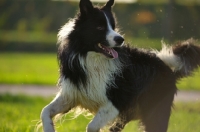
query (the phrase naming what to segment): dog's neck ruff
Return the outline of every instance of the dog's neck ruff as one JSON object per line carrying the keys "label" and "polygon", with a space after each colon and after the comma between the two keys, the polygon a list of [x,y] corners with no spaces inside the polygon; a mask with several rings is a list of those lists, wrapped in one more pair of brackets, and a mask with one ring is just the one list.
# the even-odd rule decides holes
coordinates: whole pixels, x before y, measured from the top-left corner
{"label": "dog's neck ruff", "polygon": [[122,64],[119,59],[110,59],[99,53],[93,52],[88,52],[86,58],[80,57],[79,58],[80,63],[82,67],[86,73],[87,77],[87,82],[86,86],[84,85],[80,85],[77,89],[77,85],[73,84],[73,82],[69,80],[71,79],[66,79],[63,77],[60,78],[60,89],[61,87],[60,94],[65,98],[69,98],[69,100],[74,100],[73,104],[77,105],[90,110],[91,111],[95,111],[100,107],[94,104],[102,105],[105,104],[108,100],[106,96],[106,90],[109,86],[113,85],[112,86],[116,87],[114,83],[116,74],[120,74],[122,72],[120,72],[122,68]]}

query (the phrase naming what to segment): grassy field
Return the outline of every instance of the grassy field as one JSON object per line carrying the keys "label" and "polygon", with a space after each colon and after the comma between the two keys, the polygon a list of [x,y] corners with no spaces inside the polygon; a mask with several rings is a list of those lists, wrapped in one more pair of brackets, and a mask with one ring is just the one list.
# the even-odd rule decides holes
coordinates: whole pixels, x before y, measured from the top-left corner
{"label": "grassy field", "polygon": [[49,85],[54,85],[57,83],[58,73],[58,65],[56,57],[56,52],[55,54],[51,53],[4,53],[0,53],[0,83],[7,84],[30,84]]}
{"label": "grassy field", "polygon": [[[38,97],[29,97],[21,95],[16,96],[12,96],[7,94],[5,95],[0,95],[0,104],[1,102],[0,109],[1,113],[0,124],[0,131],[3,132],[33,132],[38,121],[39,121],[41,109],[51,100],[51,98],[47,99],[42,98]],[[199,127],[200,117],[199,115],[200,111],[200,106],[198,102],[194,103],[180,103],[176,104],[175,108],[172,113],[168,132],[196,132],[200,131],[200,125]],[[86,118],[82,115],[77,118],[72,120],[72,116],[66,116],[60,121],[56,124],[56,129],[60,132],[64,132],[68,131],[73,132],[84,132],[86,126],[91,119],[92,118]],[[139,132],[138,127],[138,122],[132,122],[128,124],[123,132],[129,132],[133,131],[135,132]]]}
{"label": "grassy field", "polygon": [[[56,53],[0,53],[0,84],[25,84],[46,85],[56,85],[58,77],[58,65],[56,57]],[[200,81],[200,70],[198,70],[194,75],[193,77],[186,78],[179,82],[178,86],[180,89],[189,90],[200,90],[199,79]]]}

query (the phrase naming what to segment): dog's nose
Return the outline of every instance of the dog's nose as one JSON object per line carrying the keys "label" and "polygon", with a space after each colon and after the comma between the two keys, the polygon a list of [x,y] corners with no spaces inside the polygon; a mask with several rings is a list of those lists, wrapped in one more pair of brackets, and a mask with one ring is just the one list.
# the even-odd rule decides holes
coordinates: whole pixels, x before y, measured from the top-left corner
{"label": "dog's nose", "polygon": [[119,47],[124,41],[124,38],[120,36],[116,36],[115,35],[114,40]]}

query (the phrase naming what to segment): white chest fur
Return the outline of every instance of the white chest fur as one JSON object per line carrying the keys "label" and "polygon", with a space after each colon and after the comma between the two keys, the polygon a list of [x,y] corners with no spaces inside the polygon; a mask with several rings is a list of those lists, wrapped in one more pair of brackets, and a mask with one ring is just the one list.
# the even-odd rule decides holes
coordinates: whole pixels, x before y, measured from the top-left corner
{"label": "white chest fur", "polygon": [[86,109],[88,109],[92,112],[96,112],[101,105],[105,104],[108,100],[106,94],[106,89],[111,85],[115,85],[114,82],[114,75],[119,74],[121,70],[121,64],[119,60],[117,59],[110,59],[99,53],[93,52],[88,52],[87,56],[88,57],[84,58],[79,57],[79,59],[80,63],[87,75],[87,86],[85,89],[83,85],[80,86],[79,91],[76,87],[69,79],[65,79],[61,78],[61,84],[60,88],[61,88],[60,92],[61,96],[63,96],[66,101],[76,106],[80,106]]}

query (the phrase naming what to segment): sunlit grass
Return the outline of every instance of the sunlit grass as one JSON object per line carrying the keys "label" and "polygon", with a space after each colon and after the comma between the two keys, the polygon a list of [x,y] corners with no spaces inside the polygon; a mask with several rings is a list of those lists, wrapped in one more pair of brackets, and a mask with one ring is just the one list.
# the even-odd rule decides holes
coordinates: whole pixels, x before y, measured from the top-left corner
{"label": "sunlit grass", "polygon": [[171,132],[196,132],[200,131],[200,125],[199,127],[200,117],[200,102],[194,102],[192,103],[179,103],[175,104],[175,108],[172,113],[170,121],[170,126],[168,131]]}
{"label": "sunlit grass", "polygon": [[56,56],[56,54],[50,53],[0,53],[0,83],[7,84],[43,84],[54,85],[57,83],[58,75],[58,66]]}
{"label": "sunlit grass", "polygon": [[189,90],[200,90],[200,68],[198,69],[194,72],[192,76],[185,78],[182,79],[178,82],[177,87],[182,89]]}
{"label": "sunlit grass", "polygon": [[[1,102],[0,108],[1,112],[0,125],[0,131],[3,132],[33,132],[38,121],[39,121],[40,117],[40,113],[43,107],[47,104],[52,100],[52,98],[44,99],[45,98],[35,97],[29,97],[21,95],[15,96],[10,95],[6,94],[8,95],[0,95],[0,104]],[[200,107],[199,102],[195,102],[191,103],[177,103],[175,104],[175,108],[172,112],[172,114],[170,120],[169,128],[168,132],[196,132],[200,131],[200,125],[199,127],[200,117],[199,115],[200,111]],[[71,115],[70,115],[63,117],[61,121],[56,122],[56,127],[57,131],[62,132],[67,132],[65,131],[74,132],[85,132],[86,129],[85,129],[91,118],[87,118],[83,116],[82,115],[75,119],[72,119]],[[123,132],[140,132],[138,128],[138,122],[132,122],[128,124]]]}
{"label": "sunlit grass", "polygon": [[39,118],[39,114],[42,108],[46,104],[50,101],[49,100],[37,97],[33,98],[25,96],[18,96],[4,95],[0,95],[0,101],[1,103],[0,108],[1,112],[0,125],[0,131],[3,132],[33,132],[35,124],[36,124]]}

